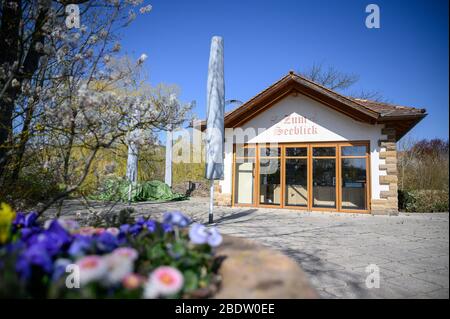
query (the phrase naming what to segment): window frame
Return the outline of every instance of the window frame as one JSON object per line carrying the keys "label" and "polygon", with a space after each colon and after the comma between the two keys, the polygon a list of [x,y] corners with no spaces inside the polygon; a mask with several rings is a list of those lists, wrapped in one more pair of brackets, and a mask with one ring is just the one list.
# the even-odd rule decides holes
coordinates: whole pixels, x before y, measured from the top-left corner
{"label": "window frame", "polygon": [[[256,147],[255,156],[246,158],[254,158],[255,164],[253,178],[253,204],[241,204],[235,203],[235,184],[236,158],[240,159],[245,157],[236,157],[236,144],[233,145],[232,182],[232,207],[253,207],[276,208],[284,208],[292,210],[315,211],[331,211],[355,213],[369,213],[371,208],[371,174],[370,151],[370,141],[338,141],[334,142],[308,142],[286,143],[278,143],[276,147],[280,148],[280,156],[260,156],[260,148],[274,147],[275,143],[245,144],[244,147]],[[342,208],[342,158],[366,158],[366,182],[367,184],[365,196],[365,210],[357,209]],[[318,158],[322,159],[331,158],[336,160],[336,208],[313,207],[312,202],[313,180],[312,172],[313,158]],[[298,206],[286,205],[285,195],[286,189],[286,159],[307,159],[307,176],[308,180],[307,184],[308,202],[307,206]],[[259,204],[260,188],[260,157],[265,158],[277,158],[281,161],[280,166],[280,183],[281,187],[280,198],[280,204],[275,205]],[[366,151],[365,155],[342,155],[342,147],[346,146],[366,146]],[[328,147],[336,147],[335,156],[313,156],[312,147]],[[303,147],[307,148],[307,156],[286,156],[286,148],[292,148],[295,147]]]}

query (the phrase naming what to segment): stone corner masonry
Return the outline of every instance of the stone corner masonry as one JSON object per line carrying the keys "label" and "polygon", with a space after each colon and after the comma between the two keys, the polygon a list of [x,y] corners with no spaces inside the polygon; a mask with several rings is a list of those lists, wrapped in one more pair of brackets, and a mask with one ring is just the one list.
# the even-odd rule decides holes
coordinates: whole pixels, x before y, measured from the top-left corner
{"label": "stone corner masonry", "polygon": [[371,210],[372,214],[379,215],[381,214],[386,215],[398,215],[398,183],[397,160],[396,135],[395,129],[386,125],[386,127],[382,129],[382,133],[387,138],[379,140],[380,153],[379,154],[380,159],[384,160],[384,163],[379,165],[379,170],[387,173],[378,177],[380,185],[388,185],[388,190],[380,192],[380,199],[371,199]]}

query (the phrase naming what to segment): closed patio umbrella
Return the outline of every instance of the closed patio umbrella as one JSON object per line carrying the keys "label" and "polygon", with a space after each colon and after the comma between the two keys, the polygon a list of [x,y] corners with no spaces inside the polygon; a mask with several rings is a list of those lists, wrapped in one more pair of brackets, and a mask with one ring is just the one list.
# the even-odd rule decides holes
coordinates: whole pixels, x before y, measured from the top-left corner
{"label": "closed patio umbrella", "polygon": [[223,38],[218,36],[213,36],[211,43],[207,84],[207,118],[206,141],[206,178],[211,181],[210,190],[209,223],[213,223],[213,207],[214,185],[214,180],[221,180],[224,176],[224,166],[223,162],[224,152],[224,119],[225,97],[224,70],[224,53]]}

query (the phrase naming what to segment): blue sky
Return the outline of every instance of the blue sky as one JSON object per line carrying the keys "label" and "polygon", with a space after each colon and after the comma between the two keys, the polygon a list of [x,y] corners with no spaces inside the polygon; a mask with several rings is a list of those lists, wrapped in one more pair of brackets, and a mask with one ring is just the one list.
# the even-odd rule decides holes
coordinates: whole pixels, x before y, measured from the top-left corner
{"label": "blue sky", "polygon": [[[139,17],[131,27],[123,32],[123,49],[137,58],[143,52],[149,56],[146,65],[150,83],[175,83],[182,89],[181,99],[185,101],[197,101],[194,113],[204,119],[206,110],[206,83],[210,41],[213,35],[223,36],[225,45],[225,67],[226,99],[247,100],[283,76],[289,71],[310,67],[314,62],[332,66],[343,71],[358,74],[361,78],[352,90],[380,91],[389,101],[400,104],[426,108],[429,114],[410,134],[415,138],[448,138],[449,122],[449,96],[448,1],[430,1],[324,0],[320,1],[252,0],[203,1],[199,0],[153,0],[145,2],[153,5],[151,13]],[[379,4],[381,12],[381,29],[367,29],[365,25],[365,6],[371,3]]]}

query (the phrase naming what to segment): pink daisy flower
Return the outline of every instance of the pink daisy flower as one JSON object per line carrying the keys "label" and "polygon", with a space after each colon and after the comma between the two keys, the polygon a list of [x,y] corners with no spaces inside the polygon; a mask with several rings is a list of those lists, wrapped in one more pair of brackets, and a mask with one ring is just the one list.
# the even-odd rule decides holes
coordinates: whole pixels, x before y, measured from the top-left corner
{"label": "pink daisy flower", "polygon": [[129,258],[125,258],[117,254],[111,254],[103,256],[107,266],[107,274],[105,275],[106,283],[109,284],[114,284],[122,282],[125,277],[133,272],[134,265],[133,264],[133,260]]}
{"label": "pink daisy flower", "polygon": [[139,288],[145,280],[145,278],[144,277],[134,273],[131,273],[129,274],[123,278],[122,283],[122,284],[125,288],[129,290],[133,290]]}
{"label": "pink daisy flower", "polygon": [[107,265],[102,257],[95,255],[90,255],[82,258],[77,261],[76,264],[79,268],[80,272],[80,284],[84,285],[90,282],[102,279],[105,275],[108,269]]}
{"label": "pink daisy flower", "polygon": [[138,255],[138,253],[135,249],[127,247],[118,247],[120,248],[116,248],[112,253],[112,254],[117,256],[122,257],[129,259],[133,261],[137,259]]}
{"label": "pink daisy flower", "polygon": [[154,270],[151,274],[145,286],[144,297],[149,298],[155,298],[159,296],[168,296],[176,293],[180,291],[183,286],[184,280],[183,276],[180,271],[175,268],[168,266],[161,266]]}

